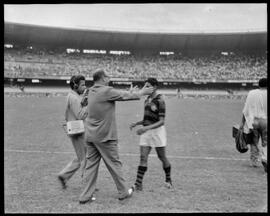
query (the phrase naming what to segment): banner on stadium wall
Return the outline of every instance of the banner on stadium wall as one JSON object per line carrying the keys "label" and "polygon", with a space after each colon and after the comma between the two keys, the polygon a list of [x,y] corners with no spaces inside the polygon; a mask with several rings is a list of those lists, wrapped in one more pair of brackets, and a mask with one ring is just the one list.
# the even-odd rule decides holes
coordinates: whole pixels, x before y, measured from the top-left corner
{"label": "banner on stadium wall", "polygon": [[124,82],[129,81],[129,78],[113,78],[113,77],[109,79],[112,81],[121,81],[119,82],[124,81],[126,81]]}
{"label": "banner on stadium wall", "polygon": [[40,83],[40,80],[38,79],[32,79],[32,83]]}
{"label": "banner on stadium wall", "polygon": [[217,82],[216,79],[206,80],[196,79],[192,79],[192,82],[196,84],[198,83],[198,84],[202,83],[206,84],[207,83],[213,83]]}
{"label": "banner on stadium wall", "polygon": [[229,80],[226,82],[231,83],[250,83],[259,82],[256,80]]}
{"label": "banner on stadium wall", "polygon": [[58,78],[61,80],[70,80],[71,76],[62,76]]}
{"label": "banner on stadium wall", "polygon": [[[58,78],[61,80],[70,80],[71,76],[63,76]],[[85,77],[86,80],[92,81],[94,79],[91,77]],[[54,79],[56,79],[55,77]]]}
{"label": "banner on stadium wall", "polygon": [[132,83],[133,82],[125,81],[112,81],[113,84],[122,85],[131,85]]}
{"label": "banner on stadium wall", "polygon": [[19,78],[18,80],[17,78],[17,82],[25,82],[25,79],[23,79]]}

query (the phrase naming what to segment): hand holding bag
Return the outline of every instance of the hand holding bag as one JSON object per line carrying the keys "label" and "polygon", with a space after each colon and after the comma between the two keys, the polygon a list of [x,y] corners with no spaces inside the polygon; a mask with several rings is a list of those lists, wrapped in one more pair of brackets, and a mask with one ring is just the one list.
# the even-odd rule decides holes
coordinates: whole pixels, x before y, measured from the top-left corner
{"label": "hand holding bag", "polygon": [[240,127],[238,125],[234,125],[232,129],[232,134],[233,138],[235,138],[236,149],[241,153],[243,153],[247,152],[249,148],[248,148],[247,144],[253,143],[252,142],[253,138],[252,133],[246,134],[244,133],[242,128],[238,128]]}
{"label": "hand holding bag", "polygon": [[[85,130],[83,120],[76,120],[72,121],[68,121],[66,124],[66,131],[67,135],[71,136],[81,134],[85,132]],[[64,124],[63,127],[65,126]]]}

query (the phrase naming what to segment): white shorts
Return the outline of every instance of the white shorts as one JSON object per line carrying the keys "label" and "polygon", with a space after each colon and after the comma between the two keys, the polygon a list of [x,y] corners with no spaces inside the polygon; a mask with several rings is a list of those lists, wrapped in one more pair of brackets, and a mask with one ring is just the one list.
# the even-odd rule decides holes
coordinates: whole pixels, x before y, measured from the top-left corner
{"label": "white shorts", "polygon": [[163,147],[166,146],[167,143],[166,132],[165,126],[164,125],[157,128],[149,130],[144,133],[140,136],[140,144],[138,145],[143,146],[159,147]]}

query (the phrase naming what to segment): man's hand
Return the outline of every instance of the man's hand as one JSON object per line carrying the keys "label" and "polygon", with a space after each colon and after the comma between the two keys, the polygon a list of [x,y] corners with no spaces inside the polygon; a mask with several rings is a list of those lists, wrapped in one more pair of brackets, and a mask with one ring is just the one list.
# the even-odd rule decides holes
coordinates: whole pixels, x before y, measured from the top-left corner
{"label": "man's hand", "polygon": [[144,127],[141,128],[136,131],[137,135],[140,135],[146,132],[148,130]]}
{"label": "man's hand", "polygon": [[88,105],[88,97],[89,89],[87,89],[89,88],[85,89],[82,95],[83,99],[82,97],[81,104],[83,107]]}
{"label": "man's hand", "polygon": [[138,123],[131,123],[129,127],[130,129],[131,130],[138,125],[136,124]]}
{"label": "man's hand", "polygon": [[136,86],[133,87],[133,85],[131,81],[129,92],[130,90],[130,93],[134,93],[133,92],[138,90],[138,87]]}
{"label": "man's hand", "polygon": [[81,106],[83,107],[88,105],[88,97],[87,96],[85,97],[81,100]]}
{"label": "man's hand", "polygon": [[147,88],[146,83],[140,91],[140,94],[143,95],[148,95],[152,94],[152,93],[154,89],[153,87],[148,87]]}

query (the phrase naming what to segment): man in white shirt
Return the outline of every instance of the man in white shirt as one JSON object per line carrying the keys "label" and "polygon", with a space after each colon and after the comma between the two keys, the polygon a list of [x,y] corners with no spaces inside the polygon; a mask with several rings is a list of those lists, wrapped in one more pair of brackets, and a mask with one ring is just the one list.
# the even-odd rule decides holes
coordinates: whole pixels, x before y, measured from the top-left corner
{"label": "man in white shirt", "polygon": [[[83,99],[83,94],[86,89],[85,81],[85,77],[81,75],[71,76],[70,83],[71,91],[68,93],[66,103],[65,118],[66,122],[71,121],[80,120],[84,120],[87,116],[87,103]],[[84,165],[83,163],[85,163],[86,149],[84,137],[84,133],[82,134],[74,135],[70,137],[72,143],[76,154],[76,158],[75,158],[65,166],[63,170],[58,174],[58,178],[64,190],[66,187],[66,183],[80,167]]]}
{"label": "man in white shirt", "polygon": [[[243,115],[241,125],[240,123],[240,128],[243,128],[245,133],[253,132],[253,143],[250,144],[250,155],[251,165],[258,168],[260,161],[260,153],[261,155],[261,161],[267,173],[267,78],[263,78],[259,80],[259,89],[252,90],[248,93],[243,111]],[[261,152],[258,146],[259,140],[261,137],[262,148]]]}

